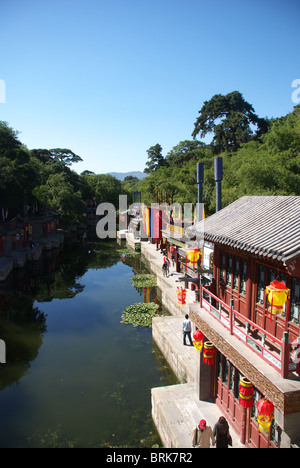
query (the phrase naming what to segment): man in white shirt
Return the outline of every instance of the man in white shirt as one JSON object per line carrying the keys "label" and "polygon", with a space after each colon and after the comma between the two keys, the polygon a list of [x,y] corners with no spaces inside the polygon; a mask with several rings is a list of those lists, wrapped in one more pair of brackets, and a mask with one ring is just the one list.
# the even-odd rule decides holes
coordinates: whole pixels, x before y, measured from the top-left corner
{"label": "man in white shirt", "polygon": [[191,337],[191,331],[192,329],[188,314],[185,315],[185,319],[183,322],[183,344],[186,345],[186,337],[190,338],[189,339],[190,345],[193,346],[192,340]]}

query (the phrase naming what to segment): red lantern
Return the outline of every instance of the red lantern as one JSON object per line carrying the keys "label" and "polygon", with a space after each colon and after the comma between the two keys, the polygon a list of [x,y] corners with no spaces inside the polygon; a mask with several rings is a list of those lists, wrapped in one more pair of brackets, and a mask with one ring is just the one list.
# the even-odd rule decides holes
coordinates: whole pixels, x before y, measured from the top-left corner
{"label": "red lantern", "polygon": [[214,344],[208,341],[204,343],[203,361],[205,364],[212,365],[214,364],[215,354],[215,349]]}
{"label": "red lantern", "polygon": [[195,348],[201,352],[203,348],[203,346],[204,334],[200,331],[198,330],[194,332],[193,337],[193,344]]}
{"label": "red lantern", "polygon": [[274,405],[269,400],[264,398],[258,401],[257,406],[258,415],[257,418],[259,425],[259,431],[264,433],[269,436],[270,429],[273,419]]}
{"label": "red lantern", "polygon": [[182,305],[186,304],[186,289],[182,287],[177,287],[177,297],[178,301],[177,304]]}
{"label": "red lantern", "polygon": [[240,381],[239,388],[239,403],[242,407],[247,408],[249,408],[253,406],[253,395],[254,391],[252,383],[249,381],[244,377],[242,377]]}

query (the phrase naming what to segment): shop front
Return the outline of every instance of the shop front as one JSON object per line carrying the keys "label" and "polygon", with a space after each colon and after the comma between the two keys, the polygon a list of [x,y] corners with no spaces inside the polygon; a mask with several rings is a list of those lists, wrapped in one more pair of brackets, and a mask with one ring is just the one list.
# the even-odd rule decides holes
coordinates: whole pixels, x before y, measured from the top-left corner
{"label": "shop front", "polygon": [[245,444],[247,448],[280,448],[280,437],[281,431],[273,419],[269,434],[264,433],[259,431],[259,425],[257,419],[257,412],[256,405],[258,401],[265,397],[253,386],[253,403],[251,407],[247,408],[243,407],[240,403],[240,396],[239,387],[243,375],[225,356],[218,352],[217,354],[215,371],[216,375],[216,394],[215,396],[217,405],[221,410],[228,421],[241,436],[241,442]]}

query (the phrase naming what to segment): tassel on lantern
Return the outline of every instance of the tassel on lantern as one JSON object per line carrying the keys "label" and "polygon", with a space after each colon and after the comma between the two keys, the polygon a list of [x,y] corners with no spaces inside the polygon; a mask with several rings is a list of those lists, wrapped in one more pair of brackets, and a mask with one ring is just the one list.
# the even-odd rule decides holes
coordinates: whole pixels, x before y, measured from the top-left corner
{"label": "tassel on lantern", "polygon": [[201,331],[197,330],[193,335],[193,344],[195,348],[201,352],[202,352],[203,346],[204,335]]}
{"label": "tassel on lantern", "polygon": [[252,383],[249,381],[244,377],[242,377],[240,381],[239,388],[239,403],[242,407],[247,408],[249,408],[253,406],[253,395],[254,391]]}
{"label": "tassel on lantern", "polygon": [[204,363],[209,365],[213,365],[214,364],[215,356],[215,349],[214,344],[208,341],[204,343],[203,360]]}

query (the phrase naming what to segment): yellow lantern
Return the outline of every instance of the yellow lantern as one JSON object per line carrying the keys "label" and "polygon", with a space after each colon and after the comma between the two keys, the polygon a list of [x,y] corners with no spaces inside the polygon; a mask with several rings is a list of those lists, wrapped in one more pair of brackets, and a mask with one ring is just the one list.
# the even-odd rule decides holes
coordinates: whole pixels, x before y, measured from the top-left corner
{"label": "yellow lantern", "polygon": [[283,281],[281,282],[274,280],[270,285],[266,287],[266,292],[270,306],[271,320],[273,315],[282,315],[283,311],[283,306],[287,300],[290,296],[290,289],[288,289]]}
{"label": "yellow lantern", "polygon": [[200,250],[197,248],[190,248],[188,252],[187,257],[189,261],[189,262],[193,264],[193,271],[195,271],[195,264],[199,261],[201,254],[200,255]]}

